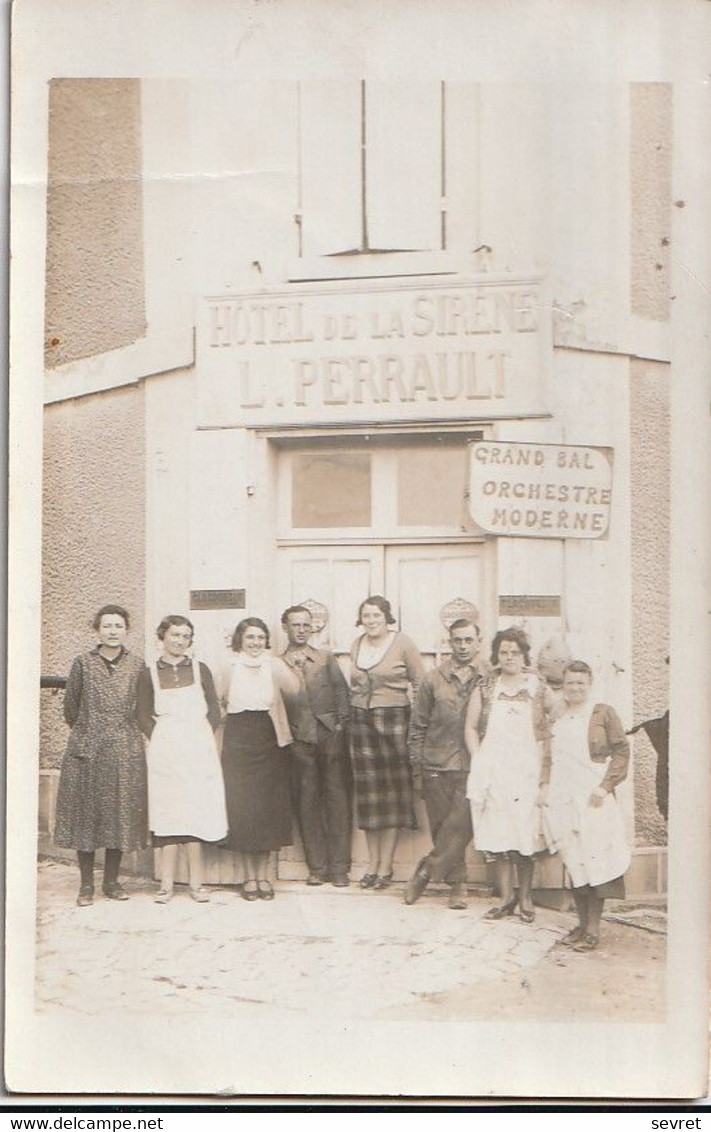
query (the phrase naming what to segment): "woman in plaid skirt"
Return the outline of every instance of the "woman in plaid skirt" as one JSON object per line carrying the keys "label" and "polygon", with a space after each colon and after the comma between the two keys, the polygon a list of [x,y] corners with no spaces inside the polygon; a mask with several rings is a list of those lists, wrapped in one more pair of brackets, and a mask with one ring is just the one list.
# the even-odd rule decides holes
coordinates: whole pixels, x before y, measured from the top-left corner
{"label": "woman in plaid skirt", "polygon": [[357,625],[364,629],[351,648],[351,698],[350,751],[354,777],[357,826],[365,831],[369,857],[368,868],[360,883],[363,888],[385,889],[392,880],[393,860],[400,828],[415,828],[412,776],[407,749],[410,702],[408,688],[414,697],[424,672],[419,650],[406,635],[390,628],[395,624],[389,601],[377,595],[368,597],[359,607]]}

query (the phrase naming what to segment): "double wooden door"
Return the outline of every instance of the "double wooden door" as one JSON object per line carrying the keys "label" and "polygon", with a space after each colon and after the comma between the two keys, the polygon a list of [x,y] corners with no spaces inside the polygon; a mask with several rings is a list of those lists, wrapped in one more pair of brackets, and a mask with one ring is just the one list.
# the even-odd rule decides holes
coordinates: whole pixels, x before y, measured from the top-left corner
{"label": "double wooden door", "polygon": [[[389,599],[400,629],[414,640],[421,652],[426,669],[433,667],[447,650],[447,632],[440,615],[443,606],[458,598],[472,603],[483,615],[486,599],[483,546],[476,543],[431,543],[419,544],[335,545],[280,548],[279,555],[279,608],[311,600],[319,602],[328,612],[328,621],[312,642],[335,653],[348,679],[350,646],[361,630],[356,627],[358,605],[369,595],[382,594]],[[395,879],[407,878],[431,844],[424,804],[416,803],[418,829],[401,835],[395,862]],[[308,873],[299,843],[279,854],[278,876],[298,880]],[[363,832],[353,832],[353,873],[356,878],[368,862]],[[483,881],[486,871],[478,855],[471,854],[470,879]]]}

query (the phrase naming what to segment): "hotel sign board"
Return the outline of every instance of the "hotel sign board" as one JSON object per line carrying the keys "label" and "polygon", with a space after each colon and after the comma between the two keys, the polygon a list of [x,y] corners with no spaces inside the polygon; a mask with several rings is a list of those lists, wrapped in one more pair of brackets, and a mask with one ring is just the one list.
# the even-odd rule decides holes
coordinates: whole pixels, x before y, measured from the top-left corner
{"label": "hotel sign board", "polygon": [[243,426],[432,419],[476,419],[542,412],[543,380],[548,354],[546,307],[537,278],[420,277],[291,284],[247,294],[205,298],[200,303],[197,332],[198,424]]}
{"label": "hotel sign board", "polygon": [[477,441],[471,443],[469,498],[470,513],[477,526],[490,535],[543,538],[607,538],[609,530],[612,487],[613,452],[612,448],[497,441]]}

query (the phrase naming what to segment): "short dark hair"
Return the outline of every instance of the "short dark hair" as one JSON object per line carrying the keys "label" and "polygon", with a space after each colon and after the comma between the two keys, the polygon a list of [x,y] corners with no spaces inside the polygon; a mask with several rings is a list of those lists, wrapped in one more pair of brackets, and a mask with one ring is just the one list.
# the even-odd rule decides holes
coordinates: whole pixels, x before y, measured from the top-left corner
{"label": "short dark hair", "polygon": [[587,675],[592,683],[593,677],[593,671],[590,665],[581,660],[573,660],[566,665],[563,671],[564,677],[567,672],[575,672]]}
{"label": "short dark hair", "polygon": [[156,634],[159,640],[164,640],[166,633],[170,627],[185,625],[191,630],[191,642],[194,635],[194,625],[186,616],[175,614],[164,616],[156,630]]}
{"label": "short dark hair", "polygon": [[312,616],[311,611],[304,605],[293,605],[284,610],[281,616],[281,624],[285,627],[288,623],[288,618],[291,614],[298,613],[307,613],[311,619]]}
{"label": "short dark hair", "polygon": [[516,644],[523,654],[525,667],[529,667],[531,646],[526,635],[523,630],[515,627],[511,627],[497,632],[493,638],[491,650],[491,662],[494,667],[498,666],[499,648],[504,641],[508,641]]}
{"label": "short dark hair", "polygon": [[127,631],[130,627],[129,612],[122,606],[115,604],[106,604],[100,608],[93,618],[92,627],[95,631],[99,630],[102,617],[110,615],[119,616],[123,619]]}
{"label": "short dark hair", "polygon": [[384,597],[380,595],[371,595],[359,605],[356,626],[362,626],[362,612],[365,606],[370,605],[377,607],[384,615],[388,625],[396,624],[396,620],[393,615],[390,602]]}
{"label": "short dark hair", "polygon": [[244,632],[250,627],[254,627],[258,628],[264,632],[266,637],[266,648],[270,648],[270,637],[269,630],[265,622],[261,619],[257,617],[248,617],[241,620],[237,625],[234,631],[231,642],[231,647],[233,651],[237,652],[241,651]]}
{"label": "short dark hair", "polygon": [[481,631],[477,622],[469,618],[458,618],[450,624],[448,631],[451,636],[453,630],[471,627],[475,629],[478,637],[481,638]]}

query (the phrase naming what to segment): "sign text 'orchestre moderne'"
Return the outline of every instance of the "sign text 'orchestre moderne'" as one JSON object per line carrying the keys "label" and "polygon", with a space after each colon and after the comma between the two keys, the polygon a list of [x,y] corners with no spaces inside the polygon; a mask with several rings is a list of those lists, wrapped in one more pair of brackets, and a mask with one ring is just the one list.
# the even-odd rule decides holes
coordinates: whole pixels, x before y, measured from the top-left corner
{"label": "sign text 'orchestre moderne'", "polygon": [[471,445],[470,506],[472,517],[481,528],[491,534],[567,538],[596,538],[606,536],[609,527],[612,492],[612,450],[607,448],[510,442],[476,442]]}

